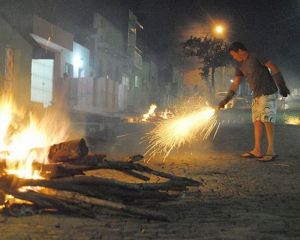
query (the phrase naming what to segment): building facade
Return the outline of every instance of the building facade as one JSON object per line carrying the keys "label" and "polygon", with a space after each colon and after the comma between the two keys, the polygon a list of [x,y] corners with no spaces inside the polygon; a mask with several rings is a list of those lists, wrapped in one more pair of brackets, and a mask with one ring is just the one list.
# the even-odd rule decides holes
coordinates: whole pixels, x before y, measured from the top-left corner
{"label": "building facade", "polygon": [[[36,15],[26,18],[20,26],[22,34],[18,34],[10,24],[1,18],[2,25],[0,43],[0,51],[3,61],[0,61],[0,69],[1,87],[15,92],[19,102],[44,108],[52,106],[61,106],[67,110],[89,114],[108,116],[119,116],[124,113],[137,113],[144,112],[152,102],[163,106],[170,105],[176,97],[181,80],[179,70],[173,67],[165,73],[161,70],[154,54],[147,50],[143,52],[138,46],[138,32],[143,30],[143,26],[138,21],[137,17],[129,10],[127,23],[120,27],[114,24],[102,15],[96,13],[93,18],[93,33],[89,36],[92,40],[87,48],[75,41],[73,34],[62,29],[58,26]],[[12,19],[16,27],[21,19]],[[23,94],[18,94],[19,90]]]}
{"label": "building facade", "polygon": [[33,27],[30,36],[42,47],[45,52],[51,52],[54,58],[35,58],[32,62],[32,93],[31,97],[32,101],[36,101],[41,103],[46,107],[55,104],[62,105],[67,108],[73,108],[78,109],[84,99],[80,98],[79,90],[83,90],[79,88],[81,81],[85,82],[88,80],[81,80],[89,78],[90,73],[90,69],[89,65],[90,53],[88,49],[78,43],[74,42],[74,37],[71,33],[67,32],[55,25],[37,16],[33,16]]}
{"label": "building facade", "polygon": [[33,47],[27,39],[26,39],[3,18],[0,15],[0,26],[1,24],[0,33],[0,83],[1,95],[6,94],[13,97],[17,105],[21,106],[26,110],[30,105],[30,96],[31,74],[31,62],[33,51]]}
{"label": "building facade", "polygon": [[127,30],[115,25],[106,18],[97,13],[94,16],[94,21],[93,25],[95,32],[92,37],[93,41],[91,48],[93,53],[92,57],[95,87],[96,89],[98,88],[101,93],[100,95],[95,95],[94,101],[94,105],[99,107],[103,112],[110,113],[132,112],[141,110],[145,103],[144,98],[145,94],[145,85],[143,81],[143,61],[142,52],[137,46],[137,31],[141,30],[142,28],[134,14],[129,10]]}

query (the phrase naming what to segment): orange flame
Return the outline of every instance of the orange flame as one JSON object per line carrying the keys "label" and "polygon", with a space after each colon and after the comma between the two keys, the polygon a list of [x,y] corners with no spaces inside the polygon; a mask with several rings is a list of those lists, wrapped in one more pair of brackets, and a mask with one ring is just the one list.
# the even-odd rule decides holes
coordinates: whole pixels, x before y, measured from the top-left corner
{"label": "orange flame", "polygon": [[143,118],[142,121],[146,121],[151,117],[155,116],[155,114],[156,116],[155,111],[157,107],[157,105],[153,104],[150,106],[150,108],[146,114],[143,114]]}
{"label": "orange flame", "polygon": [[0,102],[0,158],[6,160],[6,172],[16,175],[21,178],[30,178],[34,179],[41,178],[38,171],[33,169],[32,164],[34,161],[44,163],[48,161],[47,157],[49,148],[52,144],[66,140],[68,136],[69,124],[52,113],[46,114],[41,118],[39,118],[31,113],[26,113],[16,108],[16,106],[11,98],[3,98]]}
{"label": "orange flame", "polygon": [[289,125],[300,125],[300,118],[291,116],[290,116],[285,119],[285,123]]}

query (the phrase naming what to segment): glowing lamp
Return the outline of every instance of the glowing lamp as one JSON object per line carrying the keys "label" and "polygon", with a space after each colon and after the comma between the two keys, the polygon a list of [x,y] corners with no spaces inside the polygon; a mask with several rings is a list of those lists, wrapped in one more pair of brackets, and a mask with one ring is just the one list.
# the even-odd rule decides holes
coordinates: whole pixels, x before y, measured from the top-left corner
{"label": "glowing lamp", "polygon": [[81,68],[83,65],[83,61],[81,57],[80,59],[80,57],[77,53],[75,56],[74,54],[73,61],[73,66],[76,68]]}

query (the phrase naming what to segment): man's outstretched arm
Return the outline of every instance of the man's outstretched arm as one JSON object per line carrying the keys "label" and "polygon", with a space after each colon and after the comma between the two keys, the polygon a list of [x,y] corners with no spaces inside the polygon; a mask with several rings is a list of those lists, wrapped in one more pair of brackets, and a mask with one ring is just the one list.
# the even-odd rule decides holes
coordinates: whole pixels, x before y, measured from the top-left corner
{"label": "man's outstretched arm", "polygon": [[235,76],[232,83],[231,84],[228,92],[224,99],[218,104],[218,106],[220,109],[224,108],[227,103],[232,99],[236,92],[241,82],[242,78],[242,76]]}
{"label": "man's outstretched arm", "polygon": [[270,60],[265,63],[265,66],[269,68],[271,71],[272,76],[276,84],[279,89],[280,94],[284,97],[287,97],[288,94],[290,94],[290,90],[287,87],[284,79],[278,67],[273,63]]}

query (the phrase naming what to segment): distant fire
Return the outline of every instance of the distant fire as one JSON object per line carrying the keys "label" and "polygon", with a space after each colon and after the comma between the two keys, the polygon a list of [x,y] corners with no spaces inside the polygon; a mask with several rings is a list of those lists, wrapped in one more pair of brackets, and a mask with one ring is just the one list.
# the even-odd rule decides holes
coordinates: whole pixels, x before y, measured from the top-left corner
{"label": "distant fire", "polygon": [[155,104],[151,104],[148,111],[140,116],[135,116],[137,117],[131,116],[127,117],[127,119],[128,123],[147,122],[155,122],[159,121],[163,119],[168,119],[173,117],[174,115],[174,114],[171,110],[167,109],[166,109],[162,111],[157,111],[157,105]]}
{"label": "distant fire", "polygon": [[142,121],[146,121],[151,117],[152,117],[156,116],[155,111],[157,107],[155,104],[152,104],[150,107],[150,108],[147,113],[143,114],[143,116]]}
{"label": "distant fire", "polygon": [[291,125],[300,125],[300,118],[290,116],[285,119],[285,123]]}
{"label": "distant fire", "polygon": [[167,109],[163,111],[160,115],[161,118],[164,119],[169,119],[173,117],[174,117],[174,113]]}
{"label": "distant fire", "polygon": [[6,161],[6,172],[10,174],[14,174],[21,178],[27,178],[36,179],[41,178],[38,171],[37,171],[32,168],[32,164],[34,161],[43,163],[47,162],[48,151],[50,145],[63,141],[67,139],[68,127],[68,123],[64,122],[63,119],[56,117],[59,115],[52,114],[46,114],[40,118],[36,117],[31,113],[27,113],[17,108],[12,99],[10,98],[3,98],[0,102],[0,158]]}

